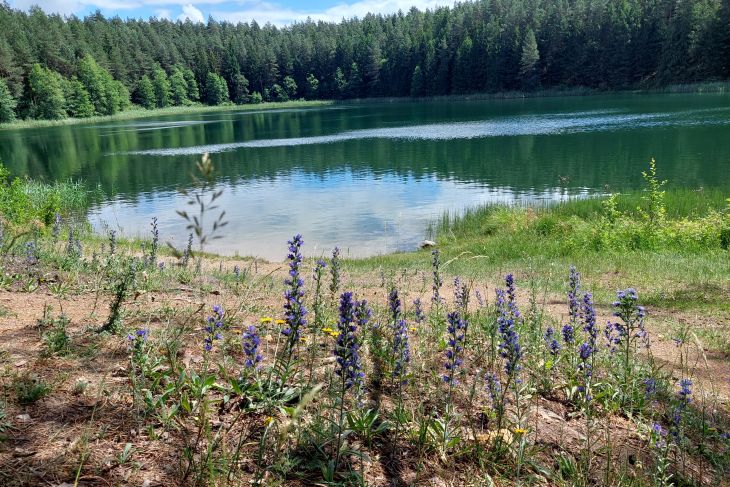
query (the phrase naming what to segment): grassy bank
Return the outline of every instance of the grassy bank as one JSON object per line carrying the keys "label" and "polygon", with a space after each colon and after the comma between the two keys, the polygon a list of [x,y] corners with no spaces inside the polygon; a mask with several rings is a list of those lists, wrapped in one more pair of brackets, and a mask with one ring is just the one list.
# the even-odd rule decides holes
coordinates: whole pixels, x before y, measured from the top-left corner
{"label": "grassy bank", "polygon": [[413,98],[409,97],[389,97],[346,100],[347,103],[366,103],[379,102],[386,103],[424,101],[440,101],[444,102],[453,101],[486,100],[503,100],[529,98],[539,98],[585,96],[620,94],[630,94],[643,95],[666,93],[696,93],[701,94],[722,93],[730,93],[730,82],[719,81],[717,82],[693,83],[678,85],[672,85],[664,87],[648,88],[639,86],[622,89],[605,90],[585,87],[572,87],[527,91],[511,91],[492,93],[476,93],[457,95],[444,95]]}
{"label": "grassy bank", "polygon": [[[0,198],[0,211],[19,228],[23,221],[39,221],[34,231],[20,234],[0,252],[0,391],[0,482],[4,485],[105,481],[118,485],[357,485],[460,485],[648,486],[721,484],[730,472],[730,388],[726,358],[730,351],[730,259],[723,235],[730,227],[730,211],[722,191],[667,190],[650,170],[645,192],[595,200],[578,200],[545,207],[484,207],[454,218],[446,215],[435,228],[438,249],[355,260],[302,258],[307,242],[297,235],[283,248],[284,264],[198,254],[199,241],[176,251],[165,249],[155,220],[148,241],[119,241],[114,233],[94,236],[66,210],[45,224],[41,218],[16,216],[14,198]],[[53,187],[16,179],[16,195],[50,194]],[[191,197],[203,202],[207,221],[214,221],[213,195],[199,185]],[[200,228],[199,236],[209,239],[226,226]],[[200,166],[203,176],[213,169],[205,158]]]}
{"label": "grassy bank", "polygon": [[319,100],[308,101],[302,100],[297,101],[277,102],[268,102],[259,104],[210,106],[198,104],[189,106],[170,107],[150,110],[137,107],[109,116],[97,116],[85,118],[68,118],[57,120],[18,120],[10,123],[0,124],[0,130],[7,129],[42,128],[47,127],[116,121],[144,118],[167,116],[183,115],[197,113],[237,111],[273,110],[275,109],[316,107],[330,105],[333,101]]}

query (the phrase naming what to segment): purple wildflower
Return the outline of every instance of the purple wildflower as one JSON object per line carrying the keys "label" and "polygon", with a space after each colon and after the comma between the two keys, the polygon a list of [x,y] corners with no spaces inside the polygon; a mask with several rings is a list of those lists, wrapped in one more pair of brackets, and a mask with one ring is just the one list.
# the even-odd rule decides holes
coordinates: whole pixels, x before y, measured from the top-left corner
{"label": "purple wildflower", "polygon": [[580,275],[577,271],[575,265],[570,265],[568,300],[569,308],[569,312],[571,323],[577,322],[579,313],[580,303],[579,305],[580,287]]}
{"label": "purple wildflower", "polygon": [[240,280],[241,272],[240,266],[239,265],[235,265],[233,269],[233,273],[236,280]]}
{"label": "purple wildflower", "polygon": [[462,311],[466,311],[468,305],[468,301],[469,295],[467,286],[461,280],[458,276],[454,280],[454,288],[455,306]]}
{"label": "purple wildflower", "polygon": [[571,324],[567,324],[562,327],[562,334],[563,340],[565,344],[573,344],[575,340],[574,328]]}
{"label": "purple wildflower", "polygon": [[304,243],[301,235],[297,234],[288,242],[289,246],[289,252],[288,256],[289,264],[289,277],[284,282],[288,288],[284,294],[285,299],[284,312],[284,316],[287,326],[282,332],[288,339],[288,345],[289,355],[291,355],[293,348],[298,342],[300,337],[301,329],[306,326],[307,322],[305,318],[307,311],[303,303],[304,291],[304,282],[300,275],[300,267],[302,262],[301,247]]}
{"label": "purple wildflower", "polygon": [[407,322],[402,319],[397,321],[394,332],[393,345],[393,353],[395,358],[393,366],[393,378],[399,378],[404,382],[405,382],[404,378],[407,372],[407,366],[410,361],[410,352]]}
{"label": "purple wildflower", "polygon": [[477,302],[480,308],[482,308],[486,306],[486,303],[480,291],[478,290],[479,289],[475,290],[475,296],[477,300]]}
{"label": "purple wildflower", "polygon": [[658,423],[654,423],[652,426],[651,435],[652,442],[655,448],[662,450],[667,446],[666,437],[668,432]]}
{"label": "purple wildflower", "polygon": [[432,252],[433,284],[432,287],[433,292],[432,299],[432,303],[441,303],[440,290],[443,284],[441,278],[439,270],[440,264],[439,258],[440,254],[438,249],[434,249]]}
{"label": "purple wildflower", "polygon": [[492,404],[492,406],[496,408],[502,402],[500,402],[502,391],[501,383],[498,377],[495,373],[491,372],[485,375],[486,387],[490,397]]}
{"label": "purple wildflower", "polygon": [[556,338],[555,332],[552,327],[548,327],[545,332],[544,337],[545,342],[548,350],[551,355],[556,356],[560,353],[561,348],[560,344]]}
{"label": "purple wildflower", "polygon": [[466,327],[466,322],[461,319],[459,312],[452,312],[447,315],[448,325],[447,329],[449,336],[448,343],[448,347],[445,353],[447,361],[445,365],[447,372],[442,378],[446,383],[455,384],[458,382],[455,376],[457,368],[464,362],[461,356],[463,349],[463,344],[465,336],[464,331]]}
{"label": "purple wildflower", "polygon": [[647,400],[654,398],[656,395],[657,385],[655,379],[650,377],[644,380],[645,390],[645,396]]}
{"label": "purple wildflower", "polygon": [[37,247],[35,241],[29,241],[25,244],[26,260],[26,265],[31,266],[36,265],[38,261],[37,252]]}
{"label": "purple wildflower", "polygon": [[212,307],[213,315],[206,318],[206,325],[204,328],[206,335],[204,339],[204,351],[211,351],[213,347],[213,342],[222,338],[221,332],[224,326],[224,310],[219,304]]}
{"label": "purple wildflower", "polygon": [[333,249],[332,254],[330,271],[331,277],[330,290],[333,297],[337,294],[339,288],[340,282],[340,250],[337,246]]}
{"label": "purple wildflower", "polygon": [[398,292],[396,288],[392,288],[389,294],[388,299],[388,303],[392,318],[394,322],[398,320],[400,316],[402,310],[401,303]]}
{"label": "purple wildflower", "polygon": [[110,255],[114,255],[116,251],[117,242],[116,238],[116,234],[117,234],[116,230],[110,230],[109,233],[109,247]]}
{"label": "purple wildflower", "polygon": [[413,301],[414,307],[415,321],[417,324],[421,324],[425,320],[425,316],[423,312],[422,305],[420,298],[418,298]]}
{"label": "purple wildflower", "polygon": [[499,344],[500,354],[505,360],[505,371],[510,378],[515,375],[520,369],[519,362],[523,354],[519,341],[519,335],[516,330],[516,326],[520,318],[520,314],[515,301],[515,295],[514,280],[512,274],[508,274],[505,279],[507,286],[506,290],[497,289],[496,293],[497,299],[497,309],[499,313],[498,321],[498,329],[503,341]]}
{"label": "purple wildflower", "polygon": [[259,352],[259,348],[261,340],[254,325],[250,325],[243,334],[243,342],[242,347],[246,358],[244,366],[249,369],[258,367],[257,364],[262,361],[263,357]]}
{"label": "purple wildflower", "polygon": [[336,343],[334,352],[338,366],[336,373],[343,379],[343,386],[345,390],[350,389],[351,387],[360,385],[364,376],[359,353],[360,345],[356,335],[357,325],[355,321],[356,317],[356,308],[357,304],[353,301],[353,294],[350,292],[346,292],[341,295],[339,311],[340,317],[337,325],[339,332]]}

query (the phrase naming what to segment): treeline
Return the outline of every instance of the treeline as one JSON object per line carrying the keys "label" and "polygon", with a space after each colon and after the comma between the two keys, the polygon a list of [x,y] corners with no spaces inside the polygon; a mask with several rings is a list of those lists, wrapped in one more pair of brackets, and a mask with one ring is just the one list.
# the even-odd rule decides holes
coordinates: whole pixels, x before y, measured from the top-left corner
{"label": "treeline", "polygon": [[45,14],[39,7],[26,12],[0,5],[0,117],[57,117],[61,111],[38,107],[32,80],[39,78],[59,86],[49,98],[65,93],[66,113],[73,116],[90,113],[81,88],[87,91],[95,113],[103,113],[81,74],[83,60],[95,59],[101,71],[120,83],[110,90],[121,98],[120,109],[131,101],[147,107],[202,101],[211,104],[299,98],[346,98],[380,96],[423,96],[547,88],[587,87],[602,89],[663,86],[668,84],[729,79],[730,71],[730,0],[483,0],[422,12],[414,8],[407,13],[376,15],[334,23],[308,21],[285,28],[211,21],[206,24],[152,19],[148,21],[108,19],[98,13],[82,19]]}

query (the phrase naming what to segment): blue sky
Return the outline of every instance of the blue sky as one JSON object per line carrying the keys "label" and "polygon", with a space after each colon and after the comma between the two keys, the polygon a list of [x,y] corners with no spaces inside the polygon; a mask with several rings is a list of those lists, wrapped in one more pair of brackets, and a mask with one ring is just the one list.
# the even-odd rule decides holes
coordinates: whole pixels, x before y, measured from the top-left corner
{"label": "blue sky", "polygon": [[11,7],[27,10],[31,5],[40,5],[45,11],[69,15],[73,14],[82,17],[98,9],[106,16],[119,16],[123,18],[147,18],[153,16],[175,20],[184,20],[188,18],[195,22],[205,22],[210,14],[218,20],[238,21],[247,22],[254,19],[261,24],[269,22],[280,26],[303,20],[309,17],[315,20],[338,21],[344,18],[361,17],[368,13],[392,13],[401,10],[405,12],[412,6],[423,9],[452,4],[454,0],[311,0],[304,2],[292,0],[98,0],[9,0]]}

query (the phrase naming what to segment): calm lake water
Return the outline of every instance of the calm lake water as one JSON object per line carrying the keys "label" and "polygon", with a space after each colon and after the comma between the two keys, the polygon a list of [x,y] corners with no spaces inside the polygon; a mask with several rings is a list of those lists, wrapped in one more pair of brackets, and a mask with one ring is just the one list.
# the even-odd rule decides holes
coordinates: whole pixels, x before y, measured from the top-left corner
{"label": "calm lake water", "polygon": [[0,131],[0,156],[13,173],[51,180],[81,179],[91,186],[100,185],[109,198],[92,208],[91,220],[98,231],[111,227],[129,236],[148,235],[150,218],[159,217],[161,238],[182,245],[186,239],[185,223],[174,212],[186,202],[177,190],[190,186],[190,174],[203,153],[209,153],[218,171],[216,187],[225,191],[219,202],[227,211],[226,236],[210,245],[209,250],[281,260],[285,256],[287,239],[298,232],[304,235],[308,255],[328,253],[335,244],[351,255],[361,256],[415,248],[427,234],[428,224],[446,211],[457,212],[471,206],[491,202],[553,201],[577,196],[634,189],[641,185],[640,173],[651,157],[657,158],[661,177],[686,187],[730,186],[730,95],[615,95],[517,100],[376,103],[279,110],[233,110],[64,127]]}

